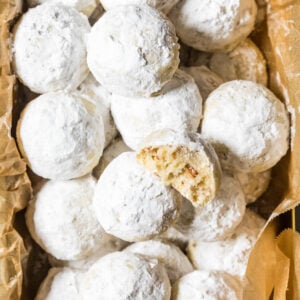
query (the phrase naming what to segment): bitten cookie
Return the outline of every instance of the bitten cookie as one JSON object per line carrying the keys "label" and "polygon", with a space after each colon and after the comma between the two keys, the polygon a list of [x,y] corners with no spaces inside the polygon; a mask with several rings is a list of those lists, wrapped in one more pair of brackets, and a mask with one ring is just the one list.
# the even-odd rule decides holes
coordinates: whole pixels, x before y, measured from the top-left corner
{"label": "bitten cookie", "polygon": [[110,236],[105,232],[97,220],[92,205],[92,199],[96,184],[95,179],[89,176],[78,179],[66,181],[49,181],[43,185],[41,189],[36,193],[35,199],[30,202],[26,214],[26,224],[33,238],[44,250],[58,259],[65,260],[79,260],[94,254],[106,244],[110,240]]}
{"label": "bitten cookie", "polygon": [[87,49],[88,53],[87,60],[89,68],[97,80],[108,90],[116,94],[127,96],[149,96],[157,92],[172,78],[179,64],[179,47],[174,27],[168,19],[161,13],[147,5],[123,5],[108,11],[96,22],[92,29],[88,39]]}
{"label": "bitten cookie", "polygon": [[237,179],[225,173],[222,179],[220,188],[215,198],[202,207],[194,208],[184,199],[182,202],[182,212],[174,226],[177,229],[184,234],[190,239],[197,239],[209,242],[212,241],[223,239],[231,235],[242,220],[245,212],[245,197],[241,186]]}
{"label": "bitten cookie", "polygon": [[127,247],[124,251],[128,251],[133,253],[142,255],[151,258],[156,259],[165,266],[167,272],[171,283],[173,283],[178,279],[187,274],[193,271],[193,268],[187,257],[185,255],[179,248],[172,244],[163,241],[155,240],[150,240],[148,241],[135,243]]}
{"label": "bitten cookie", "polygon": [[248,36],[254,27],[257,9],[255,0],[223,0],[219,1],[203,0],[182,0],[171,10],[169,17],[174,24],[178,35],[184,43],[196,49],[209,52],[224,51],[228,51],[232,49]]}
{"label": "bitten cookie", "polygon": [[112,161],[106,168],[100,177],[97,186],[94,197],[94,208],[99,221],[105,230],[107,232],[126,241],[132,242],[149,239],[163,232],[173,224],[177,217],[181,206],[181,198],[179,194],[170,188],[163,185],[160,180],[145,170],[136,161],[134,152],[125,152]]}
{"label": "bitten cookie", "polygon": [[243,289],[241,283],[237,279],[230,275],[224,272],[212,271],[206,271],[202,270],[200,271],[195,271],[186,275],[177,281],[172,288],[172,300],[198,300],[202,299],[209,300],[243,300]]}
{"label": "bitten cookie", "polygon": [[102,87],[94,78],[90,73],[89,75],[84,81],[78,88],[79,94],[86,99],[92,102],[96,106],[97,110],[101,116],[103,121],[104,128],[105,134],[105,147],[107,147],[117,135],[117,130],[112,117],[110,109],[111,107],[111,94]]}
{"label": "bitten cookie", "polygon": [[268,77],[266,67],[266,63],[262,53],[254,43],[250,39],[246,39],[246,40],[242,42],[235,48],[232,51],[224,53],[216,53],[212,55],[210,59],[209,64],[210,69],[222,77],[224,81],[228,81],[240,79],[241,80],[248,80],[267,86]]}
{"label": "bitten cookie", "polygon": [[64,92],[49,93],[45,94],[28,103],[22,113],[18,122],[17,133],[18,144],[23,157],[25,158],[30,168],[39,176],[55,180],[66,180],[82,176],[90,172],[96,166],[103,151],[105,141],[102,117],[96,113],[96,107],[92,104],[77,94]]}
{"label": "bitten cookie", "polygon": [[226,83],[222,85],[210,94],[205,103],[205,107],[201,130],[202,134],[214,147],[224,168],[233,169],[237,171],[246,172],[262,172],[274,166],[286,153],[288,148],[289,128],[289,123],[288,116],[283,103],[269,90],[263,86],[253,82],[247,81],[237,80]]}
{"label": "bitten cookie", "polygon": [[267,189],[269,185],[271,178],[271,170],[269,170],[259,173],[245,173],[237,172],[235,175],[236,177],[240,182],[245,195],[246,201],[247,204],[255,202]]}
{"label": "bitten cookie", "polygon": [[47,3],[55,5],[63,5],[65,6],[74,8],[88,17],[93,13],[97,6],[97,1],[95,0],[28,0],[26,1],[29,7],[33,7],[38,5],[40,4]]}
{"label": "bitten cookie", "polygon": [[111,299],[126,300],[130,299],[157,300],[169,300],[171,291],[170,283],[165,268],[156,260],[152,259],[148,259],[142,256],[127,252],[116,252],[106,255],[93,265],[83,278],[80,289],[83,300],[100,299]]}
{"label": "bitten cookie", "polygon": [[101,158],[98,164],[94,169],[93,171],[93,175],[97,178],[99,178],[101,174],[102,174],[104,170],[110,163],[113,160],[121,154],[125,152],[131,151],[130,150],[130,149],[124,142],[121,137],[119,137],[112,141],[112,143],[105,149]]}
{"label": "bitten cookie", "polygon": [[35,93],[43,93],[52,92],[60,90],[74,90],[85,78],[89,73],[86,61],[86,36],[90,30],[90,26],[87,18],[74,9],[69,7],[58,5],[52,5],[47,3],[28,10],[21,18],[14,29],[13,48],[13,61],[15,72],[22,83]]}
{"label": "bitten cookie", "polygon": [[202,115],[202,99],[197,86],[191,76],[180,70],[178,70],[168,84],[166,84],[159,95],[155,97],[140,97],[132,98],[113,95],[112,100],[112,113],[116,124],[126,144],[133,149],[137,149],[139,144],[151,133],[157,130],[169,128],[176,130],[187,130],[192,132],[196,132],[199,126]]}
{"label": "bitten cookie", "polygon": [[171,9],[179,0],[100,0],[105,10],[107,10],[123,5],[134,4],[138,5],[139,4],[146,4],[161,11],[166,14],[168,14]]}
{"label": "bitten cookie", "polygon": [[250,253],[256,242],[259,234],[265,223],[263,219],[247,208],[244,218],[231,237],[221,241],[207,243],[199,240],[191,240],[187,249],[188,255],[195,268],[202,270],[220,270],[239,277],[242,281],[246,273],[247,266]]}
{"label": "bitten cookie", "polygon": [[177,132],[170,129],[155,132],[146,138],[137,153],[137,160],[148,170],[152,173],[158,175],[164,184],[170,185],[180,192],[185,197],[192,202],[194,206],[202,206],[210,201],[215,197],[219,187],[221,178],[221,170],[217,156],[213,148],[197,133]]}
{"label": "bitten cookie", "polygon": [[111,108],[114,119],[119,130],[126,144],[133,149],[137,149],[139,144],[153,131],[169,128],[176,130],[181,130],[185,129],[194,132],[198,129],[202,113],[202,99],[197,86],[191,76],[180,70],[178,70],[170,82],[166,84],[159,95],[155,97],[140,97],[136,98],[124,97],[113,95]]}
{"label": "bitten cookie", "polygon": [[47,277],[44,280],[40,286],[37,294],[34,300],[50,300],[65,299],[80,300],[82,299],[78,289],[79,285],[78,283],[81,279],[82,274],[80,272],[73,270],[69,268],[51,268],[48,273]]}
{"label": "bitten cookie", "polygon": [[198,87],[203,100],[206,100],[210,93],[222,84],[224,83],[223,79],[217,74],[215,73],[205,66],[196,66],[194,67],[181,67],[183,68],[180,68],[193,77]]}

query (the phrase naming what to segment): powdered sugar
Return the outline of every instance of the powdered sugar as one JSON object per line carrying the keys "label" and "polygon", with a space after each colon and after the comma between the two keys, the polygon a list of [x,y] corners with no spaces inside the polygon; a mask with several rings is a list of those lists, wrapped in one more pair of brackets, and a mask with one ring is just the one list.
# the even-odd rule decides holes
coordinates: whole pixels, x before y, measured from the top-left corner
{"label": "powdered sugar", "polygon": [[143,169],[136,161],[134,152],[125,152],[112,161],[103,172],[98,182],[96,191],[94,197],[94,208],[99,221],[105,230],[107,232],[126,241],[139,241],[149,239],[165,231],[174,222],[178,215],[181,203],[181,198],[179,194],[170,188],[164,186],[159,179],[155,177]]}
{"label": "powdered sugar", "polygon": [[26,159],[31,169],[37,174],[45,178],[64,180],[82,176],[90,172],[96,165],[102,153],[104,145],[104,135],[103,122],[101,116],[95,113],[96,109],[94,105],[82,98],[77,94],[62,92],[43,94],[29,103],[23,111],[19,120],[17,134],[18,140],[18,144],[23,155]]}
{"label": "powdered sugar", "polygon": [[131,96],[149,96],[158,91],[171,79],[177,68],[179,63],[179,47],[174,27],[163,14],[152,8],[146,5],[124,5],[108,11],[99,19],[93,27],[89,36],[87,48],[88,52],[88,64],[91,71],[97,80],[107,89],[116,94]]}
{"label": "powdered sugar", "polygon": [[15,28],[14,41],[14,53],[13,60],[16,73],[21,81],[34,92],[39,93],[51,92],[61,90],[74,90],[84,80],[88,73],[88,69],[86,61],[86,45],[85,41],[87,33],[90,31],[90,26],[86,17],[72,8],[59,5],[51,5],[46,3],[31,9],[23,15]]}
{"label": "powdered sugar", "polygon": [[248,81],[235,80],[224,84],[210,94],[205,103],[205,111],[202,123],[202,133],[212,144],[218,154],[223,167],[230,168],[244,172],[262,172],[274,166],[286,152],[288,148],[289,127],[289,123],[285,107],[273,93],[261,85]]}

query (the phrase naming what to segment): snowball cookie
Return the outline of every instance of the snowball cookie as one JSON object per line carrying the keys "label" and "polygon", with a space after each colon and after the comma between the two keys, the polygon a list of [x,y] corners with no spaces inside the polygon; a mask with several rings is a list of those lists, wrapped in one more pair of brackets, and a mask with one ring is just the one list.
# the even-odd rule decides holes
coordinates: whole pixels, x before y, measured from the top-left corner
{"label": "snowball cookie", "polygon": [[170,298],[171,289],[168,277],[165,268],[156,260],[152,259],[148,259],[142,256],[127,252],[116,252],[107,255],[94,264],[85,275],[81,283],[81,292],[83,300],[100,299],[109,299],[126,300],[130,299],[157,300],[169,300]]}
{"label": "snowball cookie", "polygon": [[48,260],[51,266],[54,267],[68,267],[70,268],[79,270],[84,271],[88,270],[90,267],[102,257],[110,253],[112,253],[124,249],[129,243],[115,237],[111,236],[109,236],[108,241],[102,245],[103,246],[99,249],[92,255],[80,260],[70,261],[63,260],[59,260],[50,255],[48,255]]}
{"label": "snowball cookie", "polygon": [[202,123],[202,135],[211,142],[219,156],[223,167],[230,168],[243,172],[262,172],[274,166],[287,151],[288,147],[289,129],[289,120],[283,103],[269,90],[263,86],[253,82],[247,81],[237,80],[226,83],[222,85],[210,94],[205,103],[205,108],[204,117]]}
{"label": "snowball cookie", "polygon": [[210,69],[216,73],[224,79],[224,81],[229,81],[239,79],[243,80],[247,80],[259,83],[266,86],[268,78],[266,67],[266,63],[262,53],[254,43],[250,39],[246,39],[235,48],[231,51],[226,53],[217,53],[213,54],[210,60],[209,65]]}
{"label": "snowball cookie", "polygon": [[188,255],[195,268],[202,270],[219,270],[227,272],[243,280],[246,273],[247,266],[250,253],[256,243],[258,236],[264,225],[265,221],[251,210],[247,209],[243,220],[232,236],[224,240],[209,243],[198,240],[190,241],[189,245],[187,249]]}
{"label": "snowball cookie", "polygon": [[192,67],[182,68],[184,71],[193,77],[198,87],[203,100],[206,100],[209,94],[219,86],[224,83],[223,79],[218,75],[205,66],[194,66],[196,67]]}
{"label": "snowball cookie", "polygon": [[235,278],[224,272],[211,271],[211,272],[202,270],[200,271],[195,271],[186,275],[177,281],[172,288],[172,295],[171,300],[198,300],[202,299],[209,300],[243,300],[243,289],[241,283]]}
{"label": "snowball cookie", "polygon": [[104,151],[102,156],[98,164],[93,171],[93,175],[97,178],[99,178],[101,174],[102,174],[104,170],[109,164],[109,163],[121,154],[125,152],[131,151],[130,150],[130,149],[124,142],[121,137],[119,137],[112,141],[112,142]]}
{"label": "snowball cookie", "polygon": [[179,132],[169,129],[157,131],[150,135],[146,138],[137,154],[137,160],[148,170],[159,177],[166,186],[170,185],[180,192],[180,194],[192,202],[195,207],[200,206],[205,204],[214,198],[219,188],[222,174],[218,158],[214,150],[198,133]]}
{"label": "snowball cookie", "polygon": [[179,47],[174,27],[168,19],[162,14],[156,10],[146,5],[124,5],[108,11],[96,22],[92,29],[88,39],[87,49],[88,53],[87,60],[89,68],[95,77],[105,88],[114,93],[126,96],[149,96],[157,92],[171,79],[177,68],[179,63]]}
{"label": "snowball cookie", "polygon": [[[202,207],[196,208],[193,214],[190,211],[190,207],[184,209],[187,221],[185,223],[181,221],[184,216],[180,216],[179,223],[175,223],[174,227],[186,235],[191,239],[197,239],[209,242],[226,238],[231,235],[242,220],[245,212],[245,197],[241,186],[238,180],[225,173],[222,180],[220,188],[215,198]],[[183,200],[183,207],[187,205]]]}
{"label": "snowball cookie", "polygon": [[124,251],[128,252],[127,251],[145,256],[147,257],[156,259],[165,266],[167,272],[171,283],[173,283],[178,279],[194,270],[191,264],[188,259],[180,249],[173,244],[157,240],[150,240],[148,241],[135,243],[127,247]]}
{"label": "snowball cookie", "polygon": [[166,14],[168,14],[173,6],[180,0],[100,0],[105,10],[108,10],[122,5],[135,4],[137,5],[142,4],[146,4],[161,11]]}
{"label": "snowball cookie", "polygon": [[28,0],[26,1],[29,7],[33,7],[44,3],[50,3],[56,5],[62,5],[74,8],[78,11],[84,14],[89,17],[97,7],[97,1],[95,0]]}
{"label": "snowball cookie", "polygon": [[153,97],[140,97],[132,98],[113,95],[111,109],[116,124],[126,144],[133,149],[137,149],[139,144],[144,140],[144,138],[154,131],[169,128],[176,130],[186,130],[196,132],[199,126],[202,115],[202,99],[197,86],[191,76],[180,70],[178,70],[170,82],[164,86],[160,95]]}
{"label": "snowball cookie", "polygon": [[232,49],[248,36],[254,28],[257,9],[255,0],[222,0],[218,1],[204,0],[181,0],[170,12],[169,17],[174,24],[178,35],[184,43],[198,50],[210,52],[223,51],[227,51]]}
{"label": "snowball cookie", "polygon": [[46,251],[58,259],[65,260],[77,260],[85,258],[93,254],[110,240],[110,236],[104,232],[95,215],[92,204],[92,199],[96,184],[95,179],[90,176],[86,176],[81,178],[67,181],[47,181],[36,195],[34,200],[30,202],[26,214],[26,220],[27,226],[34,240]]}
{"label": "snowball cookie", "polygon": [[237,172],[235,175],[236,177],[240,182],[245,195],[246,201],[247,204],[255,202],[267,189],[269,185],[271,178],[271,170],[269,170],[259,173],[245,173]]}
{"label": "snowball cookie", "polygon": [[86,38],[87,34],[90,30],[90,26],[87,18],[74,9],[69,7],[58,5],[43,4],[28,10],[21,18],[15,28],[13,43],[14,51],[13,60],[15,72],[22,83],[35,93],[43,93],[52,92],[60,90],[74,90],[85,78],[89,73],[86,61]]}
{"label": "snowball cookie", "polygon": [[49,271],[47,276],[44,280],[40,286],[37,294],[34,300],[50,300],[65,299],[80,300],[82,299],[78,289],[78,283],[81,279],[82,274],[80,272],[73,270],[69,268],[51,268]]}
{"label": "snowball cookie", "polygon": [[140,241],[149,239],[163,232],[174,223],[178,215],[181,204],[181,197],[177,192],[168,187],[165,187],[158,178],[144,170],[136,161],[135,152],[125,152],[120,155],[108,165],[100,177],[94,196],[94,208],[99,221],[106,232],[129,242]]}
{"label": "snowball cookie", "polygon": [[102,117],[98,113],[97,115],[95,106],[77,94],[60,91],[61,92],[48,93],[40,96],[27,104],[21,115],[17,129],[17,139],[20,150],[33,172],[42,177],[57,180],[66,180],[82,176],[90,172],[96,166],[103,151],[105,141]]}
{"label": "snowball cookie", "polygon": [[92,102],[96,107],[102,118],[104,124],[105,138],[105,146],[106,148],[117,135],[117,130],[112,117],[110,109],[111,105],[111,94],[102,87],[95,79],[90,73],[89,75],[85,80],[78,88],[80,94],[86,99]]}

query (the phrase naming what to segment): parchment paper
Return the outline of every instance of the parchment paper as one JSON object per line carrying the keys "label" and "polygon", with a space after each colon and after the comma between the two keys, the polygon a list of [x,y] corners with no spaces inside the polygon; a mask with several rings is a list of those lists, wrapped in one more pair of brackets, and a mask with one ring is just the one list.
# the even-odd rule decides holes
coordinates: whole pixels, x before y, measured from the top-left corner
{"label": "parchment paper", "polygon": [[[300,298],[300,264],[299,260],[300,242],[299,235],[291,230],[286,230],[276,239],[280,226],[278,219],[279,215],[295,207],[300,201],[300,132],[296,136],[296,131],[300,131],[299,116],[300,108],[300,72],[300,13],[300,1],[270,0],[267,8],[268,14],[267,23],[260,22],[252,37],[263,51],[267,59],[270,77],[269,86],[287,105],[291,118],[292,131],[291,138],[291,150],[272,171],[272,181],[270,187],[263,197],[251,207],[269,220],[260,237],[250,257],[247,273],[247,284],[244,295],[244,300],[263,300],[272,298],[278,300]],[[11,135],[14,130],[14,121],[18,116],[19,100],[22,100],[22,89],[16,90],[16,80],[12,72],[10,64],[11,53],[9,32],[12,28],[14,18],[22,11],[21,0],[0,0],[0,177],[0,299],[29,299],[34,296],[25,287],[35,286],[35,279],[46,272],[40,272],[40,266],[45,263],[42,253],[36,245],[32,243],[22,219],[22,215],[18,215],[15,222],[15,214],[24,208],[31,197],[31,185],[26,172],[26,165],[20,157],[14,140]]]}

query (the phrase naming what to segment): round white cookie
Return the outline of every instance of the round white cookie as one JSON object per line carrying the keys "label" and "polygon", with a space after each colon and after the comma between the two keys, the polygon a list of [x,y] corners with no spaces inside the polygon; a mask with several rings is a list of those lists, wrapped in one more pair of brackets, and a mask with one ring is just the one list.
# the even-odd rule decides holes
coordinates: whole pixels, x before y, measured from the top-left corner
{"label": "round white cookie", "polygon": [[165,185],[171,185],[192,203],[196,207],[204,205],[215,197],[219,188],[221,179],[222,173],[218,158],[213,148],[197,133],[192,133],[184,131],[179,132],[169,129],[165,129],[153,133],[148,136],[140,146],[140,149],[137,154],[137,160],[149,171],[160,178]]}
{"label": "round white cookie", "polygon": [[89,73],[86,60],[86,36],[90,30],[90,26],[87,18],[74,9],[69,7],[58,5],[52,5],[47,3],[28,10],[21,18],[14,30],[13,49],[13,61],[15,72],[22,83],[35,93],[43,93],[52,92],[60,90],[74,90],[85,78]]}
{"label": "round white cookie", "polygon": [[168,187],[165,187],[158,178],[145,171],[142,166],[137,163],[134,152],[125,152],[120,155],[108,165],[100,177],[94,196],[94,208],[99,221],[105,230],[107,232],[126,241],[132,242],[149,239],[163,232],[174,223],[178,215],[181,204],[181,197],[177,192]]}
{"label": "round white cookie", "polygon": [[94,264],[85,275],[81,283],[81,294],[83,300],[100,299],[111,299],[126,300],[130,299],[157,300],[169,300],[171,291],[170,283],[165,268],[156,260],[150,259],[128,252],[117,252],[107,255]]}
{"label": "round white cookie", "polygon": [[231,235],[242,220],[245,212],[245,197],[241,186],[238,180],[225,173],[222,179],[220,188],[215,198],[202,207],[195,208],[193,209],[186,200],[182,202],[183,209],[182,210],[183,214],[181,214],[178,220],[174,225],[174,227],[189,237],[189,239],[196,239],[208,242],[210,242],[223,239]]}
{"label": "round white cookie", "polygon": [[264,59],[263,55],[256,45],[249,39],[246,39],[230,52],[218,53],[213,54],[210,59],[209,64],[210,69],[222,77],[224,81],[230,81],[239,79],[242,80],[247,80],[259,83],[266,86],[267,84],[268,78],[265,59]]}
{"label": "round white cookie", "polygon": [[186,129],[187,131],[196,132],[199,126],[202,115],[202,99],[197,86],[191,76],[180,70],[178,70],[170,82],[166,84],[159,95],[155,97],[138,97],[134,98],[112,95],[112,113],[116,124],[126,144],[133,149],[137,149],[139,144],[151,133],[157,130],[169,128],[176,130],[182,130]]}
{"label": "round white cookie", "polygon": [[134,4],[138,5],[142,4],[146,4],[161,11],[166,14],[168,14],[173,6],[180,0],[100,0],[105,10],[108,10],[123,5]]}
{"label": "round white cookie", "polygon": [[289,123],[288,116],[283,103],[269,90],[263,86],[249,81],[235,80],[222,85],[210,94],[205,103],[205,110],[202,125],[202,135],[211,142],[219,156],[219,158],[223,167],[243,172],[262,172],[272,167],[284,156],[288,149],[289,127]]}
{"label": "round white cookie", "polygon": [[99,178],[101,174],[102,174],[104,170],[109,164],[109,163],[121,154],[125,152],[131,151],[130,150],[130,149],[124,142],[121,137],[119,137],[112,141],[112,142],[104,151],[102,156],[98,164],[94,169],[93,171],[93,175],[97,178]]}
{"label": "round white cookie", "polygon": [[232,236],[224,240],[209,243],[198,240],[191,240],[187,249],[188,255],[195,268],[202,270],[218,270],[223,271],[238,277],[243,280],[246,273],[247,266],[250,253],[256,242],[259,234],[265,223],[263,219],[247,208],[244,218],[241,223],[237,228]]}
{"label": "round white cookie", "polygon": [[79,93],[81,96],[90,101],[95,105],[102,118],[104,124],[105,138],[105,147],[107,147],[117,135],[117,130],[112,117],[110,109],[111,105],[111,94],[102,87],[95,79],[90,73],[89,75],[82,84],[78,87]]}
{"label": "round white cookie", "polygon": [[69,268],[51,268],[49,271],[47,276],[44,280],[40,286],[37,294],[34,300],[50,300],[65,299],[80,300],[82,299],[79,290],[79,285],[78,283],[81,279],[82,273],[76,271]]}
{"label": "round white cookie", "polygon": [[61,91],[62,92],[48,93],[40,96],[27,104],[18,122],[17,135],[18,145],[23,156],[34,173],[42,177],[57,180],[66,180],[82,176],[90,172],[96,166],[103,151],[105,141],[102,117],[98,113],[97,115],[95,106],[84,99],[80,95]]}
{"label": "round white cookie", "polygon": [[26,214],[26,220],[27,226],[33,238],[44,250],[58,259],[65,260],[79,260],[87,257],[95,253],[104,246],[110,240],[110,236],[105,232],[97,220],[92,205],[92,199],[96,185],[95,179],[89,175],[83,178],[66,181],[49,181],[45,183],[28,206]]}
{"label": "round white cookie", "polygon": [[86,258],[80,260],[70,261],[63,260],[59,260],[50,255],[48,255],[48,260],[51,266],[54,267],[67,267],[78,270],[85,271],[87,270],[96,262],[102,257],[110,253],[116,252],[121,250],[125,248],[129,243],[115,237],[109,235],[108,241],[103,244],[101,248],[96,251],[95,254],[91,255]]}
{"label": "round white cookie", "polygon": [[257,9],[255,0],[222,0],[218,1],[204,0],[183,0],[174,6],[169,15],[176,28],[177,34],[184,43],[198,50],[210,52],[223,51],[227,51],[232,49],[248,36],[254,28]]}
{"label": "round white cookie", "polygon": [[167,272],[171,283],[173,283],[178,279],[194,270],[191,264],[188,259],[180,249],[173,244],[157,240],[150,240],[147,241],[135,243],[127,247],[124,251],[128,251],[134,253],[142,255],[147,257],[156,259],[165,266]]}
{"label": "round white cookie", "polygon": [[238,172],[235,174],[236,178],[240,181],[245,195],[246,201],[247,204],[255,202],[267,189],[269,185],[271,178],[271,170],[269,170],[259,173],[244,173]]}
{"label": "round white cookie", "polygon": [[75,9],[89,17],[97,7],[97,1],[95,0],[28,0],[26,1],[29,7],[33,7],[38,5],[40,4],[47,3],[55,5],[63,5],[69,7],[75,8]]}
{"label": "round white cookie", "polygon": [[202,65],[203,66],[187,67],[180,68],[193,77],[198,87],[203,100],[206,100],[210,93],[222,84],[224,83],[223,79],[218,75],[212,71],[207,67]]}
{"label": "round white cookie", "polygon": [[87,49],[88,53],[87,60],[89,68],[97,80],[108,90],[116,94],[127,96],[149,96],[157,92],[172,78],[179,64],[179,47],[174,27],[168,19],[162,14],[156,10],[146,5],[124,5],[108,11],[96,22],[92,29],[88,39]]}
{"label": "round white cookie", "polygon": [[210,271],[211,272],[202,270],[200,271],[195,271],[186,275],[177,281],[172,288],[172,300],[198,300],[202,299],[209,300],[243,300],[243,289],[241,283],[235,278],[224,272]]}

